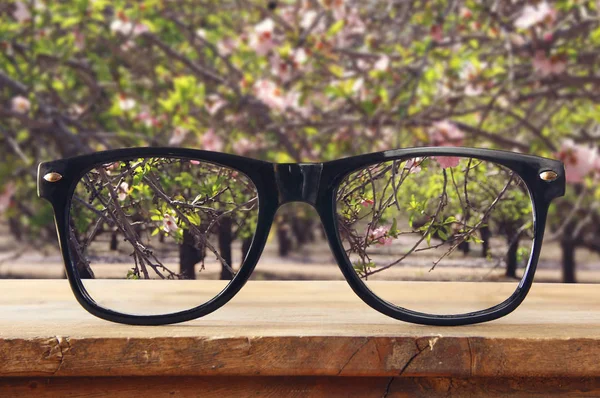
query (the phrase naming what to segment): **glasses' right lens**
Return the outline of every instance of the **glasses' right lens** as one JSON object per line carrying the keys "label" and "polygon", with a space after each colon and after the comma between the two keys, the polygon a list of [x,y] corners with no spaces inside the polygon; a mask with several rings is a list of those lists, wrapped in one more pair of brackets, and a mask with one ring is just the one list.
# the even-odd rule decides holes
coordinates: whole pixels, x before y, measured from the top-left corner
{"label": "glasses' right lens", "polygon": [[[428,314],[460,314],[486,309],[505,301],[516,289],[530,258],[534,233],[532,203],[526,185],[516,173],[498,164],[473,158],[440,156],[379,163],[352,173],[341,183],[337,195],[338,228],[347,254],[357,275],[375,295],[397,306]],[[465,282],[465,285],[452,284],[452,291],[445,286],[446,281]],[[474,282],[499,282],[494,284]]]}
{"label": "glasses' right lens", "polygon": [[258,213],[258,200],[256,188],[248,177],[233,169],[201,161],[172,158],[141,158],[97,166],[86,173],[77,184],[70,209],[69,244],[70,254],[87,292],[100,306],[122,313],[138,315],[153,315],[168,314],[194,308],[217,296],[234,276],[243,259],[255,232]]}

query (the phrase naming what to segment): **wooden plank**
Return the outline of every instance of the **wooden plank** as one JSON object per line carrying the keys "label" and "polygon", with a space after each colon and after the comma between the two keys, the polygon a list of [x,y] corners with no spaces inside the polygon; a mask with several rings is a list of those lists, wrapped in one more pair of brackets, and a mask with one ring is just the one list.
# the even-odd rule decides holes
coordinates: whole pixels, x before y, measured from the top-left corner
{"label": "wooden plank", "polygon": [[56,397],[97,397],[128,398],[134,396],[185,398],[189,397],[220,398],[226,395],[238,397],[299,397],[322,398],[338,397],[377,398],[413,398],[459,397],[472,396],[494,398],[507,396],[516,397],[596,397],[600,395],[600,379],[528,378],[479,378],[467,379],[445,378],[380,378],[366,377],[356,378],[334,377],[126,377],[106,377],[104,378],[40,378],[32,379],[16,378],[0,379],[0,395],[4,398],[14,398],[35,396],[39,398]]}
{"label": "wooden plank", "polygon": [[[157,327],[139,327],[115,324],[98,319],[85,312],[74,299],[66,281],[19,281],[0,281],[0,311],[3,321],[0,327],[0,376],[259,376],[336,376],[523,377],[600,377],[600,290],[597,285],[536,285],[523,305],[514,313],[499,320],[484,324],[459,327],[433,327],[407,324],[379,314],[362,303],[344,282],[251,282],[229,304],[207,317],[182,324]],[[447,289],[465,288],[448,282]]]}

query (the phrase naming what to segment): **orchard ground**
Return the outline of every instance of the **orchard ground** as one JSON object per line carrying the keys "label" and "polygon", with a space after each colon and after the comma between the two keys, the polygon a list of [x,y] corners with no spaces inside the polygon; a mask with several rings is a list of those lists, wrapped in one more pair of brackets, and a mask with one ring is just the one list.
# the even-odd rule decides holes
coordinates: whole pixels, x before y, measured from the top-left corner
{"label": "orchard ground", "polygon": [[[343,276],[334,260],[328,245],[318,232],[316,240],[294,250],[285,257],[279,257],[277,239],[272,232],[261,258],[255,269],[251,278],[258,280],[343,280]],[[0,278],[62,278],[64,274],[63,262],[54,242],[49,242],[38,251],[14,241],[6,225],[0,225]],[[503,266],[492,269],[477,269],[477,262],[480,258],[477,252],[473,251],[465,256],[462,252],[454,253],[448,262],[451,266],[447,266],[435,273],[427,272],[432,259],[407,259],[403,265],[393,267],[387,271],[387,276],[396,280],[465,280],[465,276],[480,273],[494,272],[496,278],[500,281],[506,280]],[[558,242],[545,241],[535,276],[535,282],[561,282],[562,277],[561,260],[561,251]],[[577,251],[577,283],[600,283],[600,255],[582,249]],[[122,278],[131,266],[128,261],[120,263],[97,263],[93,266],[96,272],[106,278]],[[205,270],[197,274],[199,279],[217,279],[219,275],[219,268],[215,261],[210,261],[208,255]],[[233,245],[234,263],[239,265],[241,249],[239,243]],[[519,268],[518,275],[522,275],[523,269]]]}

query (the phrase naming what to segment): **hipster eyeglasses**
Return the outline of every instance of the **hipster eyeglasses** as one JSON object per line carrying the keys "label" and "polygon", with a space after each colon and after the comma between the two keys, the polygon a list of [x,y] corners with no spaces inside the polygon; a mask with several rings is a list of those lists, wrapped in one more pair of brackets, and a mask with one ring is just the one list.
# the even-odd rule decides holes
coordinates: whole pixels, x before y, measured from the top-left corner
{"label": "hipster eyeglasses", "polygon": [[[228,154],[177,148],[131,148],[107,151],[39,164],[38,193],[52,204],[67,275],[76,298],[89,312],[106,320],[129,324],[156,325],[187,321],[211,313],[229,301],[249,279],[266,244],[278,207],[290,202],[305,202],[316,209],[333,255],[350,287],[369,306],[391,317],[409,322],[433,325],[459,325],[489,321],[510,313],[522,302],[531,286],[540,253],[548,209],[551,200],[564,194],[566,177],[560,161],[504,151],[451,147],[426,147],[384,151],[322,163],[272,163]],[[458,281],[453,291],[439,289],[449,281]]]}

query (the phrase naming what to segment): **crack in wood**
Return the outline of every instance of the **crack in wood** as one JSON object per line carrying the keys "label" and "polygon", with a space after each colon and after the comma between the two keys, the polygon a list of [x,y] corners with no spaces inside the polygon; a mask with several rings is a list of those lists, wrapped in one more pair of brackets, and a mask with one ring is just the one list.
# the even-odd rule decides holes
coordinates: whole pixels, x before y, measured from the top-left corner
{"label": "crack in wood", "polygon": [[423,348],[419,347],[419,343],[420,339],[415,339],[414,341],[417,352],[412,356],[411,356],[402,368],[397,376],[401,376],[415,359],[424,351],[428,348],[433,349],[433,347],[430,342],[430,340],[428,340],[428,344],[422,347]]}
{"label": "crack in wood", "polygon": [[397,376],[392,376],[394,377],[391,377],[381,398],[386,398],[389,394],[391,387],[392,383],[395,381],[396,377]]}
{"label": "crack in wood", "polygon": [[[56,336],[57,345],[60,353],[59,358],[60,360],[56,370],[54,371],[53,376],[57,374],[60,370],[62,367],[64,363],[66,354],[69,352],[71,347],[70,344],[69,338],[67,337],[63,339],[62,337],[58,336]],[[63,342],[66,343],[66,349],[65,347],[63,351]]]}
{"label": "crack in wood", "polygon": [[61,369],[64,363],[66,354],[68,353],[71,348],[70,342],[68,338],[64,338],[60,336],[55,336],[54,338],[47,340],[45,346],[49,348],[44,353],[43,359],[52,361],[57,360],[57,364],[56,369],[50,372],[52,376],[56,375]]}
{"label": "crack in wood", "polygon": [[342,373],[345,368],[358,353],[360,351],[369,343],[370,339],[368,338],[364,338],[365,340],[353,353],[340,369],[337,374],[338,376]]}

